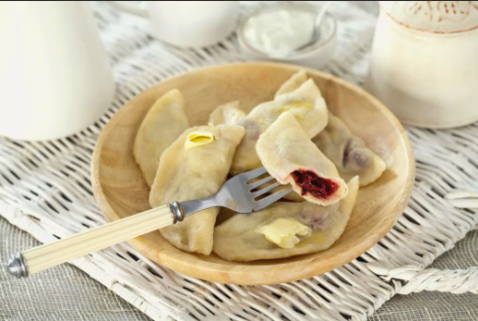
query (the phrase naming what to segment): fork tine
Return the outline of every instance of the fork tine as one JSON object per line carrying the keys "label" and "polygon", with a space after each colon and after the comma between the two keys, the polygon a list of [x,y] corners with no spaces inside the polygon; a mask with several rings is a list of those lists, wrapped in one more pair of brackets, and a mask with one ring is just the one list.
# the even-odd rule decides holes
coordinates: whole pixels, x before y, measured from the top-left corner
{"label": "fork tine", "polygon": [[240,175],[244,177],[248,180],[255,178],[261,175],[266,173],[267,171],[262,167],[242,173]]}
{"label": "fork tine", "polygon": [[251,189],[253,189],[266,183],[274,179],[272,176],[268,176],[264,178],[257,181],[253,182],[247,185]]}
{"label": "fork tine", "polygon": [[268,192],[281,185],[280,183],[276,182],[263,188],[257,191],[252,193],[253,196],[256,197],[260,196]]}
{"label": "fork tine", "polygon": [[287,194],[292,190],[291,187],[286,187],[256,202],[256,207],[255,205],[254,211],[257,211],[262,209],[275,202]]}

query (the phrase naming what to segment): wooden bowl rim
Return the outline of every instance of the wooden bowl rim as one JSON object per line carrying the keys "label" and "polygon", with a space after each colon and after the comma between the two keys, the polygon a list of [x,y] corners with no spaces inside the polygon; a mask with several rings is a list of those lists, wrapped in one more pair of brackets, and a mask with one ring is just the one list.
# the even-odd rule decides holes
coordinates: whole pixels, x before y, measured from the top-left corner
{"label": "wooden bowl rim", "polygon": [[[265,62],[257,62],[245,62],[217,65],[200,68],[167,78],[138,94],[120,108],[103,128],[99,136],[92,156],[91,175],[93,192],[99,206],[108,221],[112,221],[120,218],[111,206],[103,190],[100,180],[100,167],[101,151],[106,139],[124,114],[135,106],[134,102],[144,95],[156,90],[162,83],[191,74],[199,73],[208,70],[221,69],[235,66],[254,67],[279,67],[286,68],[292,71],[302,69],[325,80],[330,80],[353,91],[371,101],[381,114],[397,129],[400,134],[401,143],[405,146],[408,170],[402,197],[389,212],[395,214],[394,220],[389,220],[389,224],[383,225],[370,236],[341,254],[339,259],[327,268],[316,269],[307,266],[308,262],[313,265],[314,258],[303,259],[304,269],[302,273],[292,275],[288,275],[287,267],[292,264],[297,264],[297,260],[290,262],[285,259],[280,260],[273,266],[282,268],[283,273],[276,274],[268,279],[259,281],[253,277],[248,278],[244,270],[233,270],[226,266],[228,275],[233,275],[227,283],[245,285],[262,285],[282,283],[310,277],[329,271],[348,263],[361,255],[380,240],[393,226],[407,205],[413,186],[415,174],[415,161],[411,145],[405,130],[394,114],[377,99],[363,89],[349,82],[324,72],[292,64]],[[225,264],[202,261],[209,264],[207,268],[195,266],[192,269],[190,264],[175,266],[174,271],[197,278],[214,282],[225,283],[219,274],[225,271],[219,268]],[[137,238],[127,242],[140,252],[146,251],[144,244]],[[254,265],[250,266],[261,273],[267,273],[270,265]],[[162,262],[158,262],[156,258],[146,256],[161,265],[171,268],[169,264]]]}

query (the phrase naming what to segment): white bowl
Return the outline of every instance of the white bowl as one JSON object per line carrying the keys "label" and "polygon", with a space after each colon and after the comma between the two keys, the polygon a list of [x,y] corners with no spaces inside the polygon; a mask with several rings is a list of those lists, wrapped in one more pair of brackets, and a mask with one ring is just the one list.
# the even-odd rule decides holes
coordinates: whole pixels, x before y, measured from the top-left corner
{"label": "white bowl", "polygon": [[331,13],[326,13],[323,19],[321,28],[325,35],[320,37],[317,42],[300,51],[291,54],[285,57],[279,57],[271,55],[259,50],[249,43],[244,35],[246,25],[251,18],[266,11],[270,11],[291,8],[296,9],[302,9],[305,11],[319,11],[318,7],[313,4],[299,2],[301,3],[280,3],[267,6],[255,11],[250,15],[244,18],[241,22],[238,31],[238,40],[241,52],[247,58],[257,60],[272,60],[292,63],[314,68],[322,68],[333,56],[335,51],[337,35],[337,23],[335,18]]}

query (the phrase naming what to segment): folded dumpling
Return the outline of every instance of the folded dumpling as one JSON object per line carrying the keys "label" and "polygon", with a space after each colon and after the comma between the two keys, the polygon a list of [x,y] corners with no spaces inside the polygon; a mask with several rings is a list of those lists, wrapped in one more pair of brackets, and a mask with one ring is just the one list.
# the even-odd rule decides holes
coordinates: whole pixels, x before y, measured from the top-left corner
{"label": "folded dumpling", "polygon": [[290,112],[285,112],[260,136],[256,146],[257,153],[266,171],[281,184],[291,184],[294,191],[310,202],[325,206],[335,203],[347,195],[347,185],[340,176],[335,166],[319,149],[311,140],[300,124]]}
{"label": "folded dumpling", "polygon": [[305,71],[303,70],[299,70],[299,71],[295,73],[285,82],[280,87],[275,94],[275,98],[282,94],[290,92],[296,89],[301,85],[307,80],[307,76]]}
{"label": "folded dumpling", "polygon": [[184,111],[184,100],[182,95],[177,89],[173,89],[157,99],[146,115],[141,124],[136,135],[133,149],[134,157],[139,166],[148,185],[151,186],[155,176],[161,154],[181,133],[189,127],[189,122]]}
{"label": "folded dumpling", "polygon": [[310,139],[320,132],[327,124],[327,111],[326,104],[318,88],[310,78],[294,90],[277,96],[271,101],[260,104],[251,110],[249,114],[244,118],[240,124],[245,128],[246,132],[245,136],[238,148],[233,161],[232,172],[237,173],[253,169],[260,166],[260,161],[255,152],[255,145],[260,134],[264,132],[282,113],[289,112],[293,114],[304,129]]}
{"label": "folded dumpling", "polygon": [[319,148],[336,166],[340,174],[345,180],[357,175],[360,177],[360,183],[362,187],[373,182],[380,177],[386,168],[386,164],[380,157],[367,147],[362,139],[352,134],[344,122],[329,112],[329,121],[325,129],[312,140]]}
{"label": "folded dumpling", "polygon": [[[279,97],[278,96],[292,91],[296,89],[302,85],[307,79],[307,75],[305,71],[303,70],[299,70],[299,71],[293,74],[278,90],[275,95],[275,97]],[[304,200],[300,195],[295,192],[290,192],[292,193],[287,194],[284,198],[288,200],[293,201],[299,202]]]}
{"label": "folded dumpling", "polygon": [[[158,169],[151,190],[149,200],[152,207],[175,201],[183,201],[207,197],[217,192],[224,182],[229,171],[234,153],[244,134],[244,129],[239,126],[221,125],[219,126],[203,126],[195,127],[185,131],[172,145],[165,150],[161,156]],[[210,208],[185,218],[184,221],[160,230],[162,236],[175,246],[182,250],[209,255],[213,245],[213,231],[217,214],[219,208]]]}
{"label": "folded dumpling", "polygon": [[214,110],[210,115],[208,123],[210,125],[218,125],[222,124],[231,125],[236,125],[240,123],[246,116],[245,112],[239,108],[239,101],[233,101],[228,103],[221,105]]}
{"label": "folded dumpling", "polygon": [[224,259],[232,261],[251,261],[265,259],[276,259],[317,252],[329,248],[342,234],[348,222],[354,206],[359,187],[359,181],[357,176],[348,182],[349,193],[340,203],[325,207],[306,202],[297,203],[279,202],[272,205],[264,210],[248,215],[238,214],[216,227],[214,235],[214,253]]}

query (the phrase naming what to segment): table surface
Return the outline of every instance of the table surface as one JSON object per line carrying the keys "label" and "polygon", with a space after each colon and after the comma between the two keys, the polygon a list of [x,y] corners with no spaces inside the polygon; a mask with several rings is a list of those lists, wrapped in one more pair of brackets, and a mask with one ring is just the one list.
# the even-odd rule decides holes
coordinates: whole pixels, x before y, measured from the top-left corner
{"label": "table surface", "polygon": [[[27,320],[34,320],[51,321],[56,320],[73,321],[138,321],[149,320],[148,317],[79,270],[69,265],[62,265],[34,276],[30,279],[17,280],[10,277],[5,273],[5,269],[0,269],[0,320],[12,321]],[[416,320],[431,321],[445,321],[478,320],[478,295],[468,294],[457,295],[432,292],[401,296],[396,296],[382,306],[369,320],[374,321]],[[452,250],[440,257],[431,267],[442,269],[457,269],[478,266],[478,231],[472,232]],[[8,256],[20,248],[29,248],[40,244],[26,233],[7,223],[4,219],[0,217],[0,258],[3,265],[6,261]],[[368,9],[376,11],[376,4],[372,2],[353,2]]]}
{"label": "table surface", "polygon": [[[5,269],[0,269],[0,320],[11,321],[59,321],[146,321],[150,319],[135,308],[120,298],[76,268],[69,265],[62,265],[36,275],[30,279],[15,279],[6,274]],[[461,321],[478,320],[478,295],[468,294],[457,295],[434,292],[428,292],[396,297],[385,303],[368,321]],[[446,253],[431,266],[441,269],[453,269],[466,268],[470,266],[478,266],[478,231],[468,233],[467,237],[456,245],[454,249]],[[0,246],[1,262],[6,262],[7,257],[19,248],[29,248],[40,244],[26,233],[7,223],[4,219],[0,217]]]}

